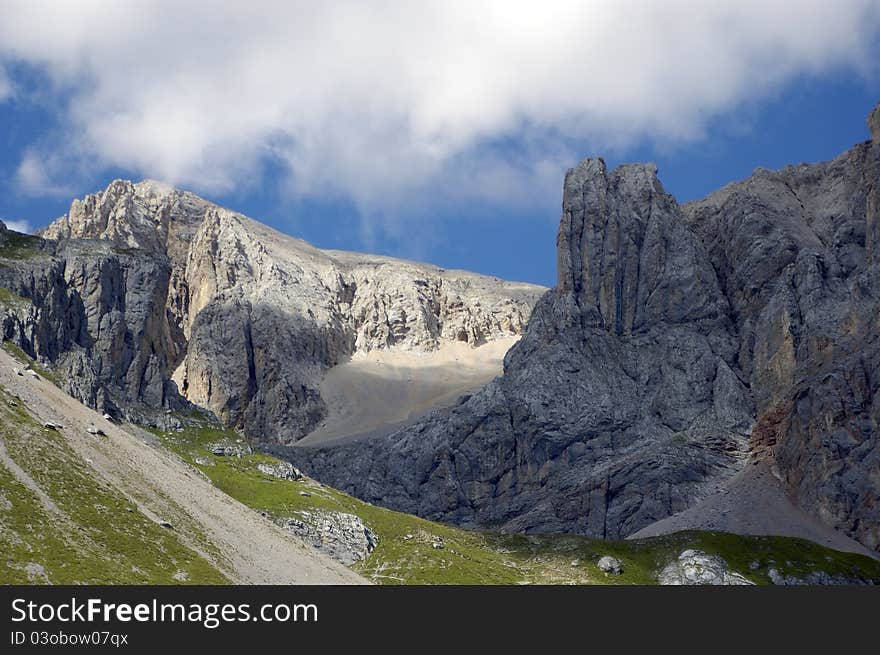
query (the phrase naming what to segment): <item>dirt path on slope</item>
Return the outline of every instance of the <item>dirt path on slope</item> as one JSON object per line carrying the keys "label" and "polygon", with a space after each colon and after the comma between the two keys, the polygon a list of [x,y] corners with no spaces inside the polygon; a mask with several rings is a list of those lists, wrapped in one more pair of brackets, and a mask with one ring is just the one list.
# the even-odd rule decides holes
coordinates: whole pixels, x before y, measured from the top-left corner
{"label": "dirt path on slope", "polygon": [[766,463],[751,464],[728,480],[714,493],[689,509],[656,522],[629,536],[628,539],[655,536],[689,529],[730,532],[740,534],[800,537],[837,550],[864,554],[880,560],[880,553],[873,552],[844,534],[831,528],[794,505],[786,495],[783,488]]}
{"label": "dirt path on slope", "polygon": [[435,409],[453,404],[460,396],[475,391],[502,373],[504,354],[520,337],[511,337],[492,341],[474,349],[466,343],[449,343],[432,352],[378,351],[357,355],[350,360],[329,370],[320,385],[320,393],[328,408],[328,416],[321,426],[298,442],[297,446],[322,446],[378,436],[400,427]]}
{"label": "dirt path on slope", "polygon": [[[105,479],[131,499],[148,517],[171,522],[180,537],[189,545],[215,563],[233,582],[243,584],[363,584],[367,581],[337,562],[323,555],[216,488],[198,471],[170,453],[138,436],[138,430],[110,423],[44,379],[16,375],[12,369],[22,365],[0,349],[0,384],[21,398],[22,403],[36,419],[63,424],[61,432],[71,446],[94,470],[97,477]],[[106,438],[86,433],[89,425],[95,425],[106,433]]]}

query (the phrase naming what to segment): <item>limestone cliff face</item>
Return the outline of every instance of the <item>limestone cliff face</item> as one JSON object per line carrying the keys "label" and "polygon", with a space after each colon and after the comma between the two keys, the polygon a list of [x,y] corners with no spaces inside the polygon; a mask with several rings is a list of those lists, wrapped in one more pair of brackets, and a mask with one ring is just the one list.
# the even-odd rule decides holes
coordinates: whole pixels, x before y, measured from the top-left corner
{"label": "limestone cliff face", "polygon": [[[69,212],[42,232],[41,255],[32,263],[61,296],[78,306],[71,319],[79,331],[73,336],[46,338],[39,344],[25,334],[15,338],[26,351],[57,365],[74,350],[79,354],[66,370],[77,371],[76,394],[93,405],[103,403],[115,411],[142,419],[149,409],[177,409],[191,402],[216,414],[222,421],[266,442],[293,442],[308,432],[324,416],[325,408],[317,387],[325,370],[359,351],[389,348],[429,351],[452,339],[474,345],[520,333],[542,288],[395,259],[321,250],[277,232],[246,217],[160,183],[115,181],[104,191],[73,202]],[[31,292],[36,324],[64,325],[60,299]],[[10,268],[10,277],[27,279],[30,265],[25,258]],[[0,285],[18,288],[21,282],[0,280]]]}
{"label": "limestone cliff face", "polygon": [[877,329],[880,305],[880,105],[868,118],[872,138],[830,162],[765,171],[681,208],[662,189],[652,166],[623,166],[609,173],[601,160],[586,160],[566,175],[558,247],[558,286],[538,302],[521,341],[507,354],[504,376],[450,410],[440,411],[384,439],[332,449],[293,449],[289,456],[324,481],[368,499],[436,519],[517,530],[564,531],[618,538],[689,506],[713,484],[741,466],[747,441],[753,458],[768,458],[800,506],[873,549],[880,549],[880,342]]}
{"label": "limestone cliff face", "polygon": [[116,248],[107,242],[76,240],[57,243],[23,235],[15,235],[15,247],[0,248],[0,285],[12,300],[0,304],[0,324],[3,340],[10,340],[31,356],[53,366],[69,392],[102,412],[144,420],[149,416],[164,415],[165,409],[181,409],[187,406],[167,377],[179,353],[171,333],[164,307],[169,281],[169,267],[166,261],[137,250]]}

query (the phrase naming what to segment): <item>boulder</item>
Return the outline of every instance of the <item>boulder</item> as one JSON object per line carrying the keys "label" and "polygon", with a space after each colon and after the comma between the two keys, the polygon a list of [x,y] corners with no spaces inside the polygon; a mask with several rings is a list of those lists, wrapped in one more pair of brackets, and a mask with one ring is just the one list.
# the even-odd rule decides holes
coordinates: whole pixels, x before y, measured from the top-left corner
{"label": "boulder", "polygon": [[605,555],[598,560],[597,565],[600,570],[606,573],[610,573],[614,575],[621,575],[623,572],[622,563],[618,559],[611,556]]}
{"label": "boulder", "polygon": [[315,509],[307,511],[300,511],[295,516],[278,519],[279,525],[295,534],[317,549],[346,565],[365,559],[375,549],[379,542],[378,536],[356,515],[341,512]]}
{"label": "boulder", "polygon": [[285,480],[299,480],[302,476],[301,472],[288,462],[280,461],[276,463],[261,463],[257,465],[258,470],[264,474],[273,477]]}
{"label": "boulder", "polygon": [[235,457],[240,457],[252,454],[253,450],[251,446],[245,443],[216,442],[208,445],[207,449],[216,456]]}
{"label": "boulder", "polygon": [[659,574],[658,581],[660,585],[750,585],[755,584],[736,571],[730,571],[726,561],[719,556],[691,549],[682,552],[677,559],[666,565]]}
{"label": "boulder", "polygon": [[768,569],[768,576],[774,585],[791,586],[824,586],[828,585],[839,586],[866,585],[873,585],[872,581],[856,577],[838,574],[833,576],[822,570],[812,571],[802,575],[786,574],[782,573],[775,568]]}

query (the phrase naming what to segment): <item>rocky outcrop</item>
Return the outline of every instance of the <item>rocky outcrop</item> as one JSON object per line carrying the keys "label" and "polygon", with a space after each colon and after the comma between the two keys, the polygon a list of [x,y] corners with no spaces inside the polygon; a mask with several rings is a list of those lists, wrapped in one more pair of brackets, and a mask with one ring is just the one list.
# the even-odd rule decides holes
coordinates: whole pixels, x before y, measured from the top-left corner
{"label": "rocky outcrop", "polygon": [[726,561],[719,556],[707,554],[701,551],[689,549],[682,552],[677,559],[666,565],[658,575],[658,584],[663,585],[731,585],[738,586],[755,584],[742,575],[729,569]]}
{"label": "rocky outcrop", "polygon": [[190,407],[178,394],[169,379],[177,352],[167,324],[163,301],[168,285],[168,263],[136,250],[124,250],[105,242],[73,240],[59,244],[33,239],[6,256],[0,253],[0,285],[25,301],[16,307],[0,307],[0,321],[4,339],[12,341],[31,357],[52,365],[68,391],[87,404],[104,412],[142,419],[163,414],[166,408],[181,409]]}
{"label": "rocky outcrop", "polygon": [[315,548],[344,564],[349,565],[364,559],[378,546],[379,538],[358,516],[342,512],[323,510],[299,511],[295,517],[285,518],[277,521],[282,527],[294,533]]}
{"label": "rocky outcrop", "polygon": [[880,144],[877,140],[878,107],[868,121],[873,137],[830,162],[756,173],[682,209],[662,189],[652,166],[625,166],[608,173],[602,160],[587,160],[566,175],[558,247],[558,285],[537,304],[522,340],[506,355],[504,376],[449,410],[436,413],[383,439],[324,450],[295,449],[289,455],[315,477],[369,500],[435,519],[521,531],[568,531],[615,539],[687,507],[742,464],[747,439],[754,458],[769,459],[799,506],[874,549],[880,549],[880,450],[877,440],[880,388],[878,243],[880,239]]}
{"label": "rocky outcrop", "polygon": [[275,463],[261,463],[257,465],[258,470],[262,473],[268,476],[284,480],[298,480],[302,478],[301,472],[290,464],[284,461]]}
{"label": "rocky outcrop", "polygon": [[821,570],[817,571],[811,571],[801,576],[780,573],[777,569],[773,568],[768,570],[768,575],[773,585],[792,586],[815,586],[820,585],[824,586],[829,585],[841,586],[872,585],[874,584],[872,580],[850,575],[833,575]]}
{"label": "rocky outcrop", "polygon": [[689,506],[741,465],[754,412],[749,392],[736,370],[737,343],[727,304],[702,244],[688,228],[676,202],[662,189],[653,166],[626,166],[609,173],[601,160],[587,160],[566,175],[559,243],[559,285],[538,302],[522,340],[506,355],[504,376],[450,410],[441,411],[385,439],[329,449],[291,451],[319,479],[369,500],[434,519],[520,531],[574,532],[616,539]]}
{"label": "rocky outcrop", "polygon": [[165,410],[194,412],[192,403],[210,411],[226,423],[265,443],[292,443],[310,431],[323,417],[326,409],[317,387],[325,371],[358,352],[390,348],[427,351],[453,340],[474,345],[520,333],[542,288],[382,257],[323,251],[190,194],[150,180],[135,184],[117,179],[102,192],[73,202],[69,211],[29,244],[39,256],[18,258],[0,271],[0,284],[31,303],[0,315],[4,338],[17,342],[27,353],[59,369],[71,392],[89,405],[117,415],[164,426],[177,420]]}
{"label": "rocky outcrop", "polygon": [[241,457],[252,454],[253,450],[251,446],[242,440],[234,442],[227,441],[214,443],[206,445],[206,449],[214,455],[222,457]]}

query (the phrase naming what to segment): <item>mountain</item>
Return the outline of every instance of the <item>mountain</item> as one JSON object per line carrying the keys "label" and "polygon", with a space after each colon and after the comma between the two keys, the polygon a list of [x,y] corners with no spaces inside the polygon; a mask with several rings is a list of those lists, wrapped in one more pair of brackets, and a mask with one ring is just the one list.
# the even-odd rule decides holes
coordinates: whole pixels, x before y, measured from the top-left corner
{"label": "mountain", "polygon": [[[871,138],[829,162],[789,167],[778,172],[757,169],[751,177],[682,207],[663,190],[653,165],[628,165],[609,172],[602,160],[588,159],[566,174],[558,242],[558,284],[537,303],[523,337],[505,357],[504,375],[462,401],[382,437],[334,447],[286,449],[287,456],[322,481],[373,502],[437,520],[523,532],[569,532],[606,538],[623,538],[669,517],[702,508],[717,507],[718,495],[747,493],[750,481],[778,490],[777,502],[848,535],[873,551],[880,550],[880,450],[877,429],[880,407],[880,346],[877,338],[880,307],[880,105],[868,118]],[[762,503],[744,510],[760,516]]]}
{"label": "mountain", "polygon": [[[695,530],[674,544],[707,544],[705,535],[726,532],[804,537],[839,550],[880,553],[880,449],[877,444],[880,269],[877,262],[880,201],[880,106],[869,116],[870,139],[826,163],[761,170],[696,202],[680,205],[663,188],[654,165],[629,164],[610,171],[601,159],[587,159],[566,174],[558,242],[558,280],[554,290],[384,257],[320,250],[195,196],[156,182],[115,181],[104,191],[73,202],[70,211],[35,237],[0,228],[0,333],[5,350],[44,373],[105,420],[126,425],[118,440],[141,438],[183,460],[220,488],[306,540],[324,543],[316,525],[357,539],[333,555],[347,562],[371,543],[367,528],[391,545],[357,566],[378,580],[389,567],[405,567],[409,581],[420,562],[446,566],[443,542],[416,536],[446,534],[464,551],[460,581],[477,580],[467,557],[498,558],[497,580],[542,580],[505,568],[503,553],[513,548],[539,560],[579,547],[599,558],[593,537],[611,541],[619,554],[662,543],[670,531]],[[46,397],[25,402],[35,425],[74,407]],[[473,552],[472,534],[412,517],[496,531]],[[577,536],[519,541],[503,533],[573,533]],[[265,452],[285,458],[308,474],[304,482],[275,475],[293,470]],[[772,582],[770,553],[755,570]],[[59,433],[78,444],[81,427]],[[4,368],[7,389],[22,379]],[[639,580],[659,575],[646,564]]]}
{"label": "mountain", "polygon": [[21,301],[0,306],[1,334],[31,356],[55,368],[70,394],[103,413],[148,424],[166,426],[179,424],[179,417],[208,411],[228,425],[267,443],[293,443],[320,425],[329,411],[318,387],[327,369],[374,351],[432,353],[457,342],[471,350],[519,335],[542,287],[384,257],[321,250],[277,232],[246,217],[160,183],[115,181],[104,191],[73,202],[69,211],[36,237],[16,236],[18,247],[4,246],[11,262],[0,269],[0,284]]}
{"label": "mountain", "polygon": [[[553,290],[388,258],[320,250],[195,196],[156,182],[114,182],[104,191],[81,200],[37,237],[0,228],[0,508],[8,557],[0,573],[5,582],[362,582],[356,573],[376,582],[759,584],[877,583],[877,562],[862,556],[877,546],[876,340],[877,272],[875,258],[880,150],[880,107],[869,120],[873,138],[831,162],[764,171],[683,207],[665,192],[652,165],[626,165],[610,172],[601,159],[588,159],[566,174],[558,245],[558,282]],[[286,457],[309,475],[266,453]]]}

